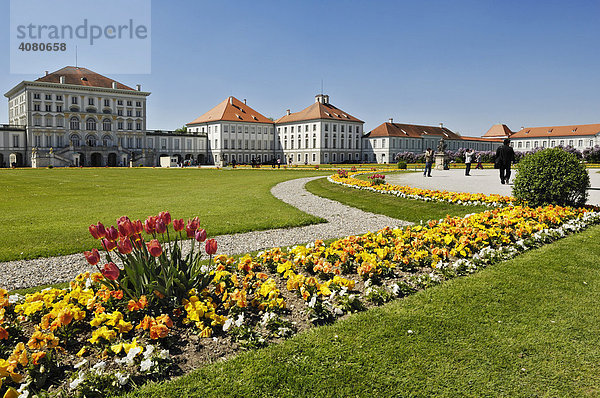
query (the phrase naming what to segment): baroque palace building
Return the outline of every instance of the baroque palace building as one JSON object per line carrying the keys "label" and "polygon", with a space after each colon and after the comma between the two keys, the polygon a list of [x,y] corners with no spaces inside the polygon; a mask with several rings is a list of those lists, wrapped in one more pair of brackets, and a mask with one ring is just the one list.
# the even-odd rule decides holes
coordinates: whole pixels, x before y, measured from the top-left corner
{"label": "baroque palace building", "polygon": [[159,166],[163,157],[169,157],[168,164],[191,165],[203,164],[221,166],[233,163],[325,164],[330,163],[394,163],[398,154],[404,152],[422,153],[428,148],[436,149],[440,140],[444,138],[448,150],[471,148],[477,151],[494,151],[505,138],[511,138],[516,151],[525,151],[538,147],[571,146],[582,151],[600,144],[600,124],[545,127],[524,127],[514,133],[504,124],[495,124],[481,137],[466,137],[445,127],[395,123],[392,119],[365,133],[362,120],[331,104],[327,94],[316,95],[314,103],[299,112],[290,111],[276,120],[267,117],[232,95],[185,126],[187,131],[164,131],[147,129],[147,98],[150,94],[137,85],[135,89],[85,68],[68,66],[33,81],[23,81],[7,92],[9,115],[9,123],[0,125],[0,167],[93,166]]}
{"label": "baroque palace building", "polygon": [[169,133],[158,131],[148,131],[146,127],[146,99],[151,93],[142,91],[139,84],[135,89],[82,67],[68,66],[33,81],[22,81],[4,95],[8,98],[9,125],[4,125],[0,130],[0,166],[30,166],[34,167],[57,166],[119,166],[140,165],[153,166],[159,164],[160,156],[176,156],[180,161],[187,160],[203,163],[206,159],[206,137],[201,135]]}

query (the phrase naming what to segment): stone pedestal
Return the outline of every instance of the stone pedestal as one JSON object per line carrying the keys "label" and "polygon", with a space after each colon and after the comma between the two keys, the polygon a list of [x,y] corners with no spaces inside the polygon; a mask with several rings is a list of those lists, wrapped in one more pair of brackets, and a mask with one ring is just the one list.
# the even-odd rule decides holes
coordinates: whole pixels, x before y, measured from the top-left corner
{"label": "stone pedestal", "polygon": [[437,170],[446,170],[447,160],[448,162],[448,156],[444,153],[439,153],[439,152],[435,154],[435,167],[433,167]]}

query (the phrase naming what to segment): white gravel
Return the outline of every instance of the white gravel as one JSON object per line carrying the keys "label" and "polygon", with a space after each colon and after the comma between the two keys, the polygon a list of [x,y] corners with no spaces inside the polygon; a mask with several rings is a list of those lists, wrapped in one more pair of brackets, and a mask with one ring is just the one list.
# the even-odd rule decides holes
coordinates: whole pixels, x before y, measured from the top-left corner
{"label": "white gravel", "polygon": [[[321,177],[309,177],[282,182],[271,189],[272,194],[279,199],[307,213],[327,220],[328,222],[309,226],[259,231],[230,235],[214,236],[218,243],[218,253],[233,255],[275,247],[282,247],[311,242],[317,239],[328,239],[360,234],[381,229],[388,226],[393,228],[412,224],[407,222],[353,208],[334,201],[316,196],[305,190],[304,186],[307,182]],[[68,281],[81,272],[96,269],[89,265],[82,254],[74,254],[65,256],[5,262],[0,264],[0,287],[10,290]]]}

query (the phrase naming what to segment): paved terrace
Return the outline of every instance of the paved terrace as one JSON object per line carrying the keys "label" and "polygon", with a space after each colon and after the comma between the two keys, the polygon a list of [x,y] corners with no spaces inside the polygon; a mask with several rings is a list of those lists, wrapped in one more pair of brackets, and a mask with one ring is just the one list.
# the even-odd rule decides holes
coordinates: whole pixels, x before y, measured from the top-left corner
{"label": "paved terrace", "polygon": [[[507,196],[511,196],[512,192],[512,184],[515,174],[515,170],[512,170],[511,181],[510,185],[501,185],[499,177],[499,170],[491,169],[478,170],[472,169],[469,176],[464,175],[464,169],[452,169],[450,170],[432,170],[432,177],[430,178],[423,176],[422,172],[396,174],[390,174],[386,176],[386,181],[391,184],[404,185],[426,189],[443,190],[461,192],[482,193],[487,195],[492,194],[499,194]],[[600,205],[600,176],[599,169],[589,169],[591,188],[589,191],[588,204]]]}

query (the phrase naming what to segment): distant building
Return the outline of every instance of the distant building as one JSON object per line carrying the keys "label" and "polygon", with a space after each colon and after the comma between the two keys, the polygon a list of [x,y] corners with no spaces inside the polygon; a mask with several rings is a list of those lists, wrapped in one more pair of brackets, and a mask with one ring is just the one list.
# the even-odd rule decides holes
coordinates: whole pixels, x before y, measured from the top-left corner
{"label": "distant building", "polygon": [[[146,99],[150,93],[141,91],[140,84],[134,89],[114,80],[82,67],[68,66],[33,81],[23,81],[7,92],[10,127],[0,129],[0,149],[3,158],[9,157],[9,163],[4,159],[0,164],[8,166],[14,162],[18,166],[44,167],[49,166],[120,166],[139,165],[154,166],[159,164],[158,156],[169,149],[171,155],[197,159],[206,157],[206,148],[200,144],[201,139],[190,137],[186,139],[181,138],[181,145],[177,148],[179,138],[168,139],[173,143],[172,147],[161,145],[164,141],[148,137],[146,126]],[[191,139],[192,149],[186,150]]]}
{"label": "distant building", "polygon": [[231,96],[226,99],[207,112],[186,125],[189,132],[207,134],[208,140],[208,162],[217,165],[222,165],[234,162],[239,163],[251,163],[253,159],[259,163],[269,162],[275,160],[276,146],[276,140],[273,121],[258,112],[236,98]]}
{"label": "distant building", "polygon": [[436,150],[439,142],[443,137],[447,146],[447,150],[457,150],[463,148],[470,148],[480,151],[494,150],[497,146],[501,144],[501,140],[493,138],[463,137],[440,124],[440,127],[398,123],[394,123],[392,119],[380,125],[367,134],[363,142],[362,161],[367,162],[387,163],[395,162],[398,153],[407,152],[422,153],[428,148]]}
{"label": "distant building", "polygon": [[524,127],[510,136],[513,148],[518,151],[527,151],[536,148],[550,148],[558,146],[570,146],[576,149],[581,150],[588,149],[600,144],[600,124],[588,124],[586,125],[552,126],[548,127]]}
{"label": "distant building", "polygon": [[279,142],[279,148],[283,153],[285,162],[289,164],[316,164],[354,162],[360,162],[361,156],[361,142],[363,135],[363,121],[338,108],[329,102],[329,95],[320,94],[315,97],[315,102],[304,110],[293,113],[288,110],[286,114],[275,121],[276,130]]}

